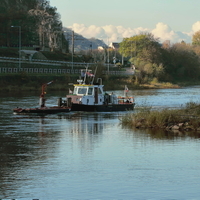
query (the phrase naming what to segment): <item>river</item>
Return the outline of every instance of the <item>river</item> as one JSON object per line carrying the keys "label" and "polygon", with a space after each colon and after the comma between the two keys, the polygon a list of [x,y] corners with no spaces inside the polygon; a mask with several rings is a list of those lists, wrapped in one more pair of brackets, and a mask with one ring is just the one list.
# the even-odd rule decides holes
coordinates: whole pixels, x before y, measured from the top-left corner
{"label": "river", "polygon": [[[19,107],[34,107],[38,105],[38,95],[34,94],[12,95],[14,94],[0,94],[0,199],[42,199],[46,200],[65,199],[152,199],[200,199],[200,193],[199,189],[200,183],[200,153],[198,153],[200,146],[199,134],[193,134],[192,136],[182,135],[174,135],[160,131],[136,130],[134,131],[120,125],[120,117],[126,114],[126,112],[100,113],[74,112],[60,114],[40,116],[16,115],[12,114],[12,108]],[[157,108],[164,107],[179,107],[190,101],[198,102],[200,98],[200,86],[177,89],[161,89],[129,91],[129,93],[135,97],[136,104],[136,108],[146,105]],[[47,94],[47,105],[54,105],[58,97],[65,97],[64,93],[57,93],[55,94]],[[119,95],[123,95],[123,91],[116,91]]]}

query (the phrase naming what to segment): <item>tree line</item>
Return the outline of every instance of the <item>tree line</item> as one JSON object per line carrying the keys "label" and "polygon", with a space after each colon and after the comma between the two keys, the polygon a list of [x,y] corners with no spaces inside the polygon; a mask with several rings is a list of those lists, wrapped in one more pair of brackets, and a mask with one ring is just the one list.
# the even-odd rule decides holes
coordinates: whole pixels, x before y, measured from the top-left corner
{"label": "tree line", "polygon": [[60,19],[60,15],[57,12],[56,7],[50,7],[49,1],[43,0],[1,0],[0,9],[0,46],[4,46],[8,47],[19,46],[19,27],[21,30],[21,39],[22,37],[21,44],[23,46],[37,46],[44,50],[46,48],[53,50],[65,47],[67,48],[67,42],[62,31],[62,23]]}
{"label": "tree line", "polygon": [[[90,53],[93,53],[92,57],[94,61],[102,60],[110,62],[109,56],[121,58],[121,56],[130,58],[130,62],[136,67],[136,72],[134,78],[134,82],[139,84],[144,83],[148,83],[151,81],[166,81],[170,82],[183,81],[195,81],[199,80],[200,74],[200,30],[193,35],[191,44],[188,44],[183,41],[179,43],[171,44],[169,40],[161,44],[159,38],[155,38],[151,33],[142,33],[128,38],[124,38],[120,44],[119,53],[117,51],[111,52],[106,56],[106,52],[104,52],[98,56],[99,52],[95,54],[94,50]],[[17,47],[19,44],[19,31],[21,31],[21,45],[26,46],[37,47],[44,51],[46,47],[52,51],[57,50],[62,50],[64,47],[68,52],[68,44],[65,38],[61,21],[60,16],[55,7],[50,6],[49,0],[1,0],[0,9],[0,46],[7,47]],[[87,60],[91,60],[91,56],[90,58]]]}
{"label": "tree line", "polygon": [[200,74],[200,31],[194,34],[192,40],[192,44],[188,44],[183,41],[179,43],[171,44],[170,45],[170,41],[165,41],[162,45],[159,41],[159,38],[155,38],[151,33],[142,33],[129,38],[124,38],[120,44],[120,48],[119,50],[122,55],[130,58],[131,63],[136,67],[136,73],[134,77],[134,81],[139,84],[148,83],[152,81],[165,82],[191,81],[195,82],[195,81],[199,80]]}

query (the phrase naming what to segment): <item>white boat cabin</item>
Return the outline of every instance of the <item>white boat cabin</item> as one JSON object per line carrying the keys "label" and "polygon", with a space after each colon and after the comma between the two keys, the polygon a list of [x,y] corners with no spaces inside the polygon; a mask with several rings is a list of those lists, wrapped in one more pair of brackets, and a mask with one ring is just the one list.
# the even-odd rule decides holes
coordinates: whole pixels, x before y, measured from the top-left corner
{"label": "white boat cabin", "polygon": [[103,85],[93,85],[79,84],[75,84],[74,86],[74,90],[72,95],[67,95],[67,98],[71,98],[71,102],[76,104],[93,105],[102,105],[108,103],[116,104],[118,103],[117,96],[113,94],[109,95],[108,94],[104,94],[103,87]]}
{"label": "white boat cabin", "polygon": [[[98,77],[96,84],[93,84],[94,79],[94,75],[90,72],[92,70],[81,70],[81,72],[83,79],[84,80],[80,79],[76,81],[80,84],[74,84],[74,88],[73,92],[69,92],[72,94],[67,95],[67,104],[70,106],[72,104],[95,105],[102,105],[121,104],[133,104],[134,100],[133,97],[118,97],[114,94],[113,93],[109,94],[105,93],[103,90],[104,85],[102,85],[102,79]],[[86,77],[88,76],[89,80],[87,82],[91,84],[86,84]]]}

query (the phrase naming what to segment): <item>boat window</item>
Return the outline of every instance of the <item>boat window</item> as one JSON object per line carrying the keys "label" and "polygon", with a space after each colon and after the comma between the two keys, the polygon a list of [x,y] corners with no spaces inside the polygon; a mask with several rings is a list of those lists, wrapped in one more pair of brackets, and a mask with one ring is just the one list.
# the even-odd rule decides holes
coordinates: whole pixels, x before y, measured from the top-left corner
{"label": "boat window", "polygon": [[77,92],[77,88],[75,86],[73,93],[74,94],[78,93]]}
{"label": "boat window", "polygon": [[88,95],[92,95],[93,91],[93,88],[89,88],[88,91]]}
{"label": "boat window", "polygon": [[78,88],[78,94],[86,94],[87,90],[87,88]]}

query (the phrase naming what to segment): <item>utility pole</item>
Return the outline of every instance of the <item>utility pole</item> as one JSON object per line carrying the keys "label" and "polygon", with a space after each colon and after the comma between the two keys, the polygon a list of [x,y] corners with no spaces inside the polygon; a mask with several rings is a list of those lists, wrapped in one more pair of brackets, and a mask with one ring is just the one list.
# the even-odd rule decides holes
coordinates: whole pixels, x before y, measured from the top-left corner
{"label": "utility pole", "polygon": [[73,62],[74,48],[74,31],[72,29],[72,71],[73,69]]}
{"label": "utility pole", "polygon": [[108,38],[108,60],[107,58],[108,64],[108,69],[107,70],[109,75],[109,61],[110,63],[109,56],[110,56],[109,53],[109,36]]}

